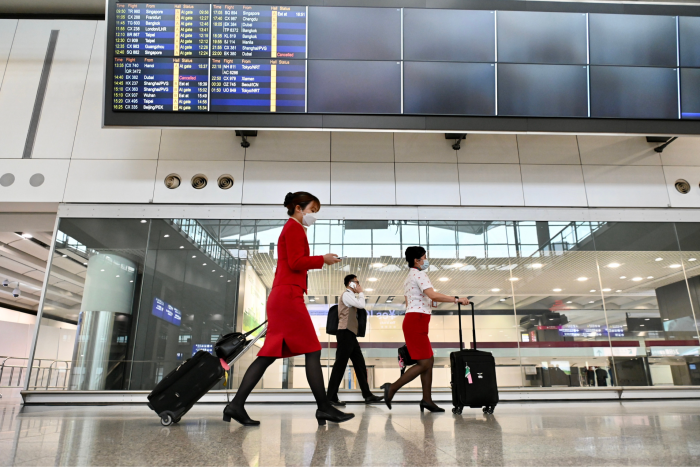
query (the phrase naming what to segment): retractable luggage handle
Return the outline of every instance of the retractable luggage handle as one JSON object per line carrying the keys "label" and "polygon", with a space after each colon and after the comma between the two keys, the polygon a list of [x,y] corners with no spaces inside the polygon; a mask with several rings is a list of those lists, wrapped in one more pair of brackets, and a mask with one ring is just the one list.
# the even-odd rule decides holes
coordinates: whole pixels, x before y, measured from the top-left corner
{"label": "retractable luggage handle", "polygon": [[[471,300],[470,302],[472,313],[472,320],[473,338],[474,350],[477,350],[477,345],[475,327],[475,308],[474,304]],[[460,346],[460,350],[464,350],[464,346],[462,334],[461,308],[461,303],[457,302],[458,306],[459,331]],[[456,299],[459,299],[459,297],[455,296]]]}

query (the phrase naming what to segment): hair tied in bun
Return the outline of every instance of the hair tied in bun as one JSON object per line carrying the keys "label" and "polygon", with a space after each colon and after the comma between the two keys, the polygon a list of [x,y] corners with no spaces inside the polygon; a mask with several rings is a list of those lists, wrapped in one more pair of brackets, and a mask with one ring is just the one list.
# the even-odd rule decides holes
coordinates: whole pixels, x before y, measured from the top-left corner
{"label": "hair tied in bun", "polygon": [[288,216],[292,216],[294,214],[296,206],[300,206],[302,210],[306,208],[310,203],[315,202],[320,210],[321,204],[318,198],[310,193],[306,192],[296,192],[292,193],[290,192],[285,196],[284,205],[287,209]]}

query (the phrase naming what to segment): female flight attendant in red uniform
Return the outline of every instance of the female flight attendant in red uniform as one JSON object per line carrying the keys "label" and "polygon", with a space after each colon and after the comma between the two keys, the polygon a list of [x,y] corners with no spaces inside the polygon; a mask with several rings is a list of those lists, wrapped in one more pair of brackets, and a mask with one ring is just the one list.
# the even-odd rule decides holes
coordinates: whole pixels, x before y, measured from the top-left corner
{"label": "female flight attendant in red uniform", "polygon": [[284,202],[290,218],[284,226],[277,245],[278,259],[273,286],[267,301],[268,328],[264,344],[258,353],[258,357],[247,370],[234,398],[224,410],[224,421],[230,422],[231,418],[246,426],[259,425],[258,421],[251,420],[244,408],[247,397],[260,380],[268,367],[278,358],[286,358],[304,354],[307,380],[316,400],[318,408],[316,414],[319,425],[325,425],[326,421],[339,423],[352,419],[354,414],[344,413],[333,407],[327,399],[320,361],[321,347],[303,297],[307,290],[307,270],[312,269],[321,269],[324,264],[332,265],[342,261],[335,255],[330,253],[323,256],[311,256],[305,229],[316,221],[314,214],[320,209],[320,202],[314,195],[305,192],[287,193]]}

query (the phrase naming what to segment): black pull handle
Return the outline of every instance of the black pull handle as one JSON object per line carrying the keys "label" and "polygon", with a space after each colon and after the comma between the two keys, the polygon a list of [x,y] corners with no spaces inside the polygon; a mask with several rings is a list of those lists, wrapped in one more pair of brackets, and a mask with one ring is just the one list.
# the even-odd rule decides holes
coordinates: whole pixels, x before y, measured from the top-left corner
{"label": "black pull handle", "polygon": [[475,307],[474,302],[470,301],[472,314],[472,322],[473,336],[473,340],[474,350],[477,350],[477,344],[475,328]]}
{"label": "black pull handle", "polygon": [[461,311],[461,304],[458,300],[459,300],[459,297],[455,296],[456,300],[457,298],[458,310],[459,330],[459,339],[460,351],[464,349],[463,339],[462,332]]}

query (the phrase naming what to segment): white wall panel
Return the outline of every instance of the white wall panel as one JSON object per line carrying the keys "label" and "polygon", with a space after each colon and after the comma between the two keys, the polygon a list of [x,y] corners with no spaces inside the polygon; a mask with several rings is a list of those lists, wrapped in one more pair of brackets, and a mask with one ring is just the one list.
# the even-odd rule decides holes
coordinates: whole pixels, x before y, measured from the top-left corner
{"label": "white wall panel", "polygon": [[51,29],[59,29],[59,34],[44,102],[32,156],[34,158],[70,158],[71,154],[91,55],[97,23],[96,21],[51,21]]}
{"label": "white wall panel", "polygon": [[583,166],[583,171],[586,188],[588,203],[590,207],[612,207],[616,206],[637,207],[667,207],[670,203],[666,187],[662,167],[614,166],[596,166]]}
{"label": "white wall panel", "polygon": [[457,163],[456,151],[451,147],[454,141],[445,139],[444,134],[440,133],[415,134],[413,133],[394,133],[395,162],[441,163]]}
{"label": "white wall panel", "polygon": [[484,206],[523,206],[524,202],[520,168],[520,164],[459,164],[459,176],[461,199],[461,205]]}
{"label": "white wall panel", "polygon": [[249,138],[251,145],[246,151],[246,160],[261,161],[287,161],[330,162],[330,132],[301,132],[279,131],[259,131],[257,137]]}
{"label": "white wall panel", "polygon": [[700,166],[700,137],[680,137],[665,148],[661,155],[661,160],[663,165],[698,166]]}
{"label": "white wall panel", "polygon": [[648,144],[645,137],[609,136],[583,136],[579,135],[578,140],[581,163],[587,165],[661,165],[661,160],[659,154],[652,149],[659,144]]}
{"label": "white wall panel", "polygon": [[460,163],[519,163],[517,140],[515,135],[477,134],[468,134],[465,140],[461,141],[461,149],[457,152],[458,158]]}
{"label": "white wall panel", "polygon": [[3,78],[5,73],[6,67],[17,26],[18,20],[10,19],[0,19],[0,90],[1,92]]}
{"label": "white wall panel", "polygon": [[18,23],[12,48],[6,68],[0,95],[0,147],[0,158],[21,158],[23,152],[41,73],[50,35],[52,21],[28,20],[22,20]]}
{"label": "white wall panel", "polygon": [[105,25],[102,21],[98,23],[80,114],[72,158],[75,159],[157,159],[160,139],[160,130],[101,129],[103,97],[105,33]]}
{"label": "white wall panel", "polygon": [[561,165],[522,165],[523,188],[526,206],[587,206],[587,201],[585,188],[581,166]]}
{"label": "white wall panel", "polygon": [[[669,198],[672,207],[686,207],[695,208],[700,207],[700,167],[685,167],[665,166],[664,169],[665,180]],[[686,180],[691,185],[691,190],[686,194],[682,194],[675,189],[675,182],[680,179]]]}
{"label": "white wall panel", "polygon": [[336,205],[392,205],[396,203],[394,169],[394,163],[359,163],[331,162],[331,202]]}
{"label": "white wall panel", "polygon": [[406,205],[447,205],[458,206],[460,202],[459,186],[457,164],[408,163],[396,163],[396,192],[397,204]]}
{"label": "white wall panel", "polygon": [[[0,201],[31,202],[62,202],[70,160],[58,160],[10,159],[3,160],[0,166],[0,176],[11,172],[15,177],[14,183],[8,187],[0,186]],[[30,178],[36,174],[44,175],[44,182],[35,187],[30,184]]]}
{"label": "white wall panel", "polygon": [[[158,165],[155,183],[154,203],[240,203],[242,198],[243,176],[243,161],[232,161],[228,162],[214,161],[168,161],[160,160]],[[168,189],[164,183],[165,177],[171,174],[178,174],[182,181],[180,186],[175,189]],[[231,175],[234,180],[234,186],[227,190],[223,190],[218,187],[217,180],[222,175]],[[202,174],[206,176],[208,181],[207,186],[198,190],[193,188],[191,182],[192,176]]]}
{"label": "white wall panel", "polygon": [[331,132],[331,160],[335,162],[394,162],[394,137],[393,133],[383,132]]}
{"label": "white wall panel", "polygon": [[576,136],[568,135],[517,135],[518,150],[521,164],[546,164],[550,165],[569,164],[579,165],[580,161]]}
{"label": "white wall panel", "polygon": [[278,162],[246,161],[245,166],[243,192],[243,204],[266,204],[279,205],[281,210],[283,210],[282,204],[287,192],[306,191],[318,197],[322,204],[330,202],[330,162]]}
{"label": "white wall panel", "polygon": [[240,146],[240,138],[235,136],[235,130],[162,130],[159,156],[159,160],[191,160],[214,161],[243,161],[245,157],[245,149]]}
{"label": "white wall panel", "polygon": [[157,160],[72,160],[70,167],[64,200],[66,202],[86,203],[84,202],[107,203],[121,202],[126,203],[149,203],[153,197]]}

